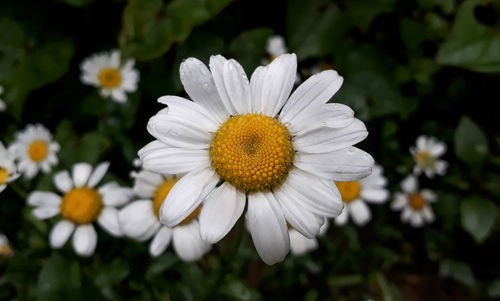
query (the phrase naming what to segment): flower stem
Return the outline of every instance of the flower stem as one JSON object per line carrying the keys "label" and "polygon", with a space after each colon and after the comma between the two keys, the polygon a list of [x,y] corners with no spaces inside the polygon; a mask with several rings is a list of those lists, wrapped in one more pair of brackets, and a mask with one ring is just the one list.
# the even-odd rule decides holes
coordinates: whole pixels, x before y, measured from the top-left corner
{"label": "flower stem", "polygon": [[28,196],[28,193],[18,185],[14,182],[13,183],[9,183],[9,185],[8,186],[14,191],[24,200],[26,200]]}

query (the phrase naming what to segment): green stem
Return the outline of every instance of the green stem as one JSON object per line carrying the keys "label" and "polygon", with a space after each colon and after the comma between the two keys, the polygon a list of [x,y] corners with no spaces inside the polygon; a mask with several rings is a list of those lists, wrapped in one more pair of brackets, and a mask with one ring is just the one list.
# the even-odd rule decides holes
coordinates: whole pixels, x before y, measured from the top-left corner
{"label": "green stem", "polygon": [[393,301],[392,295],[389,287],[385,277],[384,277],[383,273],[379,272],[376,275],[376,280],[379,287],[382,293],[384,301]]}
{"label": "green stem", "polygon": [[28,196],[28,193],[18,185],[14,182],[10,183],[7,185],[14,191],[24,200],[26,200]]}

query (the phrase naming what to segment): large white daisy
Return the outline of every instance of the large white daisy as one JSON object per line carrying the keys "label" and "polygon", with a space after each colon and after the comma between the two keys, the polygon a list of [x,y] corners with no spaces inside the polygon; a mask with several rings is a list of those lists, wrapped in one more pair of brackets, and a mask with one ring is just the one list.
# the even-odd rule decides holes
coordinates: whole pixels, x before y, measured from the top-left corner
{"label": "large white daisy", "polygon": [[141,199],[130,203],[122,209],[119,214],[119,220],[125,235],[130,237],[139,241],[146,241],[153,237],[149,250],[152,256],[157,256],[162,255],[172,240],[174,250],[179,257],[185,261],[194,261],[200,259],[204,254],[210,250],[211,245],[201,239],[199,228],[199,223],[197,217],[199,209],[195,210],[179,224],[171,228],[162,225],[159,220],[159,213],[160,207],[171,189],[178,180],[176,176],[164,176],[144,170],[137,173],[131,173],[135,179],[134,190],[135,194]]}
{"label": "large white daisy", "polygon": [[137,84],[139,80],[139,72],[135,69],[133,69],[135,62],[133,59],[128,59],[122,65],[120,50],[114,50],[110,52],[104,52],[96,54],[84,60],[81,65],[81,79],[83,83],[91,85],[100,88],[100,94],[104,97],[110,97],[115,101],[119,103],[127,102],[127,97],[126,92],[133,92],[137,90]]}
{"label": "large white daisy", "polygon": [[440,175],[444,175],[448,166],[447,162],[443,160],[439,160],[439,157],[443,155],[446,152],[447,148],[446,144],[440,141],[433,137],[429,137],[422,135],[417,138],[416,143],[416,147],[411,147],[410,152],[413,156],[415,160],[416,164],[413,171],[417,175],[422,174],[422,170],[426,175],[427,177],[432,178],[436,174]]}
{"label": "large white daisy", "polygon": [[340,182],[336,182],[336,184],[339,189],[345,206],[341,214],[335,218],[335,223],[338,225],[345,225],[347,222],[350,215],[356,225],[361,226],[365,224],[371,220],[371,212],[366,202],[370,203],[379,204],[385,202],[389,196],[389,192],[385,187],[387,184],[387,180],[383,175],[383,170],[381,166],[375,165],[373,169],[372,174],[365,178],[358,181]]}
{"label": "large white daisy", "polygon": [[[307,253],[314,250],[318,247],[318,242],[316,237],[310,238],[306,237],[294,229],[289,227],[290,244],[290,248],[292,255],[299,256]],[[328,219],[325,219],[325,223],[321,226],[319,236],[323,235],[328,231],[329,225]]]}
{"label": "large white daisy", "polygon": [[72,243],[75,252],[81,256],[89,256],[93,254],[97,244],[97,234],[93,225],[95,221],[106,231],[112,235],[118,237],[123,235],[118,218],[118,207],[128,202],[133,194],[132,189],[121,187],[114,181],[95,188],[107,172],[110,163],[105,162],[98,165],[94,168],[88,163],[78,163],[73,166],[72,175],[67,171],[58,172],[54,177],[54,186],[62,193],[62,197],[54,192],[36,191],[30,194],[27,203],[34,207],[33,215],[40,220],[50,218],[59,214],[63,217],[52,229],[50,235],[50,245],[54,248],[62,248],[74,231]]}
{"label": "large white daisy", "polygon": [[430,203],[435,202],[437,198],[436,194],[432,191],[428,189],[419,190],[419,186],[417,178],[413,175],[409,175],[402,181],[401,185],[403,192],[394,193],[394,200],[391,204],[391,208],[396,211],[402,211],[401,216],[401,221],[405,222],[409,222],[412,227],[421,227],[425,222],[430,223],[434,221],[435,217]]}
{"label": "large white daisy", "polygon": [[[0,101],[0,112],[3,111],[7,110],[6,109],[6,104],[1,98]],[[1,87],[0,85],[0,95],[2,94],[4,90],[2,85]]]}
{"label": "large white daisy", "polygon": [[215,244],[228,233],[242,214],[247,203],[248,227],[259,255],[268,265],[282,261],[288,252],[290,245],[287,222],[304,236],[312,238],[318,235],[324,216],[336,217],[343,207],[340,194],[333,181],[354,181],[370,175],[374,159],[367,153],[353,146],[368,135],[364,123],[353,117],[353,111],[345,105],[328,102],[341,86],[343,79],[332,69],[311,77],[291,94],[294,83],[297,63],[295,54],[284,54],[268,65],[257,68],[249,81],[241,65],[233,59],[227,60],[219,55],[210,57],[210,70],[196,58],[185,59],[180,68],[181,80],[192,101],[174,96],[160,97],[159,102],[169,106],[150,119],[147,130],[157,139],[138,152],[145,169],[164,174],[186,174],[176,184],[169,193],[160,210],[160,221],[168,227],[177,225],[203,204],[199,217],[201,238]]}
{"label": "large white daisy", "polygon": [[13,157],[7,150],[4,146],[0,140],[0,193],[6,188],[7,184],[17,179],[20,176],[17,172],[17,168]]}
{"label": "large white daisy", "polygon": [[40,170],[44,173],[50,172],[52,167],[58,163],[57,153],[60,149],[59,144],[53,140],[52,135],[49,130],[40,124],[29,124],[23,131],[16,133],[16,140],[9,146],[8,150],[18,163],[18,171],[23,174],[26,179],[32,179]]}

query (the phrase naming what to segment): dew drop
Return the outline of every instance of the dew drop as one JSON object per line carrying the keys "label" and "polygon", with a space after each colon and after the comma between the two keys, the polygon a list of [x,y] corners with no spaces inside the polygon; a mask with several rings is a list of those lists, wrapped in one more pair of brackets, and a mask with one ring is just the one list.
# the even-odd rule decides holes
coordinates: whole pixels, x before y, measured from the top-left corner
{"label": "dew drop", "polygon": [[348,148],[347,151],[348,154],[352,154],[357,150],[355,148],[351,146],[351,147]]}

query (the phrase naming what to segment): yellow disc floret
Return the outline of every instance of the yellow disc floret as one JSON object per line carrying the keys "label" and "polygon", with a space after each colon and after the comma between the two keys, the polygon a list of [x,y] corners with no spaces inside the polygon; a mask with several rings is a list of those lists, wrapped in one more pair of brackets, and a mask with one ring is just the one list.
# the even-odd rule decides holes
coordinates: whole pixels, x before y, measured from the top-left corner
{"label": "yellow disc floret", "polygon": [[429,151],[423,150],[421,151],[420,151],[415,155],[415,159],[418,165],[429,168],[434,168],[436,161],[435,159]]}
{"label": "yellow disc floret", "polygon": [[231,117],[219,127],[211,143],[210,150],[210,157],[212,165],[221,179],[225,180],[241,191],[245,192],[264,191],[269,190],[283,182],[292,166],[294,155],[294,151],[290,134],[286,127],[277,120],[267,116],[258,114],[248,114]]}
{"label": "yellow disc floret", "polygon": [[64,196],[61,203],[61,213],[64,218],[72,221],[78,224],[86,224],[94,221],[98,218],[103,206],[101,195],[95,190],[87,187],[78,187],[80,188],[75,188],[67,192]]}
{"label": "yellow disc floret", "polygon": [[30,159],[36,162],[39,162],[45,159],[48,153],[48,146],[46,142],[41,140],[34,140],[28,147],[28,155]]}
{"label": "yellow disc floret", "polygon": [[342,198],[342,200],[346,203],[352,202],[353,201],[359,197],[361,187],[358,181],[351,181],[347,182],[336,182],[336,184],[341,194]]}
{"label": "yellow disc floret", "polygon": [[7,171],[4,167],[0,167],[0,185],[2,185],[6,183],[7,179],[9,176],[9,175]]}
{"label": "yellow disc floret", "polygon": [[102,69],[101,69],[98,75],[98,80],[102,87],[109,89],[116,88],[120,86],[122,81],[122,77],[120,72],[118,69],[114,68],[104,68]]}
{"label": "yellow disc floret", "polygon": [[409,203],[412,208],[416,210],[421,210],[427,202],[425,200],[420,193],[414,193],[409,195]]}

